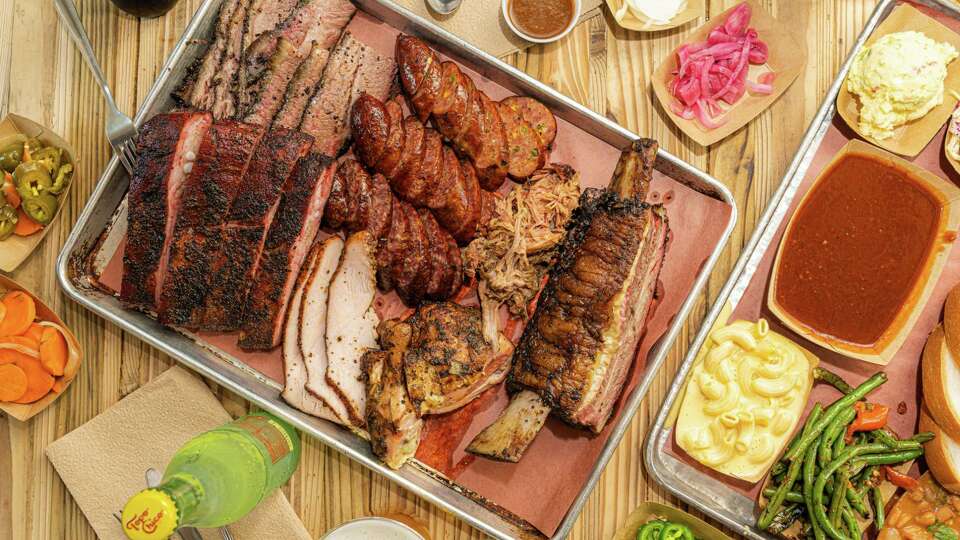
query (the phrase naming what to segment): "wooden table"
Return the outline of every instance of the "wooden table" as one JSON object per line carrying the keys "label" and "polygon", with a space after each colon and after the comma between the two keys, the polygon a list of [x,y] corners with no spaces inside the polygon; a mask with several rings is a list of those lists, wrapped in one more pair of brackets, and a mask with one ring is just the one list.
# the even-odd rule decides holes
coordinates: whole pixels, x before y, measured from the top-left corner
{"label": "wooden table", "polygon": [[[654,100],[648,79],[655,66],[684,40],[684,36],[699,23],[654,35],[620,30],[607,12],[581,24],[563,41],[510,56],[506,60],[585,105],[640,134],[658,139],[663,147],[726,183],[735,194],[742,218],[700,301],[578,520],[571,539],[588,540],[609,538],[637,505],[646,500],[670,500],[659,486],[649,482],[643,467],[642,448],[647,431],[704,312],[721,287],[790,160],[810,120],[876,3],[872,0],[762,0],[764,7],[791,27],[805,47],[808,60],[804,73],[768,111],[722,142],[706,149],[683,136]],[[0,539],[90,539],[96,537],[43,453],[47,445],[90,419],[170,366],[169,358],[66,299],[56,283],[54,265],[61,247],[111,153],[103,132],[104,106],[98,89],[66,33],[60,29],[51,0],[0,0],[0,115],[13,111],[42,123],[71,141],[82,160],[62,217],[39,248],[12,276],[48,301],[74,329],[86,352],[86,362],[68,394],[26,424],[0,415]],[[393,512],[412,513],[428,523],[434,539],[481,539],[481,533],[312,439],[306,439],[300,468],[284,490],[308,529],[316,538],[337,524],[356,517]],[[78,8],[120,108],[132,115],[151,86],[159,70],[201,0],[183,0],[164,18],[141,20],[122,14],[106,0],[77,0]],[[210,383],[231,413],[246,411],[247,403]],[[708,0],[709,13],[716,14],[735,4],[736,0]]]}

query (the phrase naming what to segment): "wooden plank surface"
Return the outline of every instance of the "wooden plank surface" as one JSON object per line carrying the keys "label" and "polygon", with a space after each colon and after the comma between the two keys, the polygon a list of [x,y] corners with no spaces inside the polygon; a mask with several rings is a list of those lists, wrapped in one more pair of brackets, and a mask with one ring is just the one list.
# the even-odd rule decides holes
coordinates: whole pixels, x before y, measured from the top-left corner
{"label": "wooden plank surface", "polygon": [[[681,43],[697,22],[675,30],[646,35],[617,28],[608,11],[582,24],[560,43],[537,47],[504,59],[576,100],[642,135],[657,138],[665,149],[722,180],[735,193],[742,217],[705,291],[570,536],[577,540],[608,539],[635,506],[646,500],[676,502],[648,480],[641,460],[644,437],[709,302],[715,297],[786,168],[810,120],[875,4],[874,0],[763,0],[763,6],[791,27],[805,47],[808,60],[805,72],[777,103],[742,130],[707,149],[682,136],[653,97],[648,78],[656,65]],[[75,183],[61,219],[38,249],[12,277],[48,301],[74,329],[86,352],[86,362],[70,391],[53,406],[25,424],[0,415],[0,539],[93,539],[93,532],[42,452],[46,445],[85,422],[168,367],[172,360],[64,298],[55,280],[55,262],[60,249],[111,153],[103,134],[104,106],[98,89],[65,32],[59,28],[52,0],[0,0],[0,115],[13,111],[42,123],[70,140],[82,158]],[[311,439],[306,439],[301,466],[285,490],[309,531],[316,537],[341,522],[361,516],[398,512],[415,515],[427,522],[434,539],[481,539],[481,533]],[[134,113],[200,0],[183,0],[164,18],[141,20],[120,13],[108,0],[77,0],[78,9],[121,109]],[[247,409],[244,401],[211,385],[231,412],[237,415]],[[709,0],[708,13],[716,14],[737,3],[733,0]]]}

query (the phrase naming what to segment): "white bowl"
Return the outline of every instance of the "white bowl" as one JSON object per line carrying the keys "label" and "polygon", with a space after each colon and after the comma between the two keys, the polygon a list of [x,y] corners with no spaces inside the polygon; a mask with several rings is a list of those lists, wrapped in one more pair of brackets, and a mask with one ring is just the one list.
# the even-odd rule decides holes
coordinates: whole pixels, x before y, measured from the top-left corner
{"label": "white bowl", "polygon": [[547,38],[538,38],[530,36],[520,30],[513,22],[510,17],[508,4],[510,0],[501,0],[501,13],[509,28],[517,35],[525,40],[536,43],[549,43],[554,42],[568,35],[578,22],[581,14],[582,4],[581,0],[573,0],[574,6],[574,16],[571,21],[564,30],[555,36]]}

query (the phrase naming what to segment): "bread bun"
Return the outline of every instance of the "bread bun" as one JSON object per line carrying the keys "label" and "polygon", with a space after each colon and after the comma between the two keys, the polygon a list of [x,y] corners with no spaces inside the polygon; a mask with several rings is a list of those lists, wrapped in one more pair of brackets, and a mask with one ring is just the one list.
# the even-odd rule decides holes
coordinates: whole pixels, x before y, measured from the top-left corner
{"label": "bread bun", "polygon": [[955,358],[960,360],[960,285],[957,285],[951,290],[946,299],[944,310],[944,321],[943,325],[948,347]]}
{"label": "bread bun", "polygon": [[944,431],[932,418],[925,403],[920,410],[919,428],[920,432],[928,431],[934,433],[935,438],[924,445],[924,455],[928,466],[931,472],[940,484],[949,491],[960,494],[960,443]]}
{"label": "bread bun", "polygon": [[960,390],[960,364],[947,347],[943,329],[939,325],[931,334],[924,349],[922,363],[922,378],[923,396],[932,417],[940,427],[955,439],[960,440]]}

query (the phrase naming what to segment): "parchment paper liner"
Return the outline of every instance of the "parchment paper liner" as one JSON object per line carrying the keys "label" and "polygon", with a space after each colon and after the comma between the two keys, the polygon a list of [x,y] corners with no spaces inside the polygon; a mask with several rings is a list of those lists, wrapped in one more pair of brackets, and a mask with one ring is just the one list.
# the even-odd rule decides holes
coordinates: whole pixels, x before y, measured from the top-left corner
{"label": "parchment paper liner", "polygon": [[[800,74],[805,64],[806,53],[786,26],[772,17],[756,0],[746,0],[752,9],[750,26],[758,31],[759,38],[767,43],[769,50],[768,62],[762,66],[751,66],[747,77],[754,82],[758,75],[766,71],[776,72],[772,93],[768,95],[751,94],[748,90],[740,100],[716,120],[727,118],[726,123],[712,130],[705,130],[696,119],[686,120],[672,111],[670,105],[675,99],[668,90],[668,85],[677,67],[677,58],[674,50],[657,68],[651,80],[652,87],[667,116],[688,136],[700,145],[708,146],[725,138],[741,128],[775,102]],[[714,17],[686,38],[685,43],[705,41],[710,31],[723,23],[735,6]]]}
{"label": "parchment paper liner", "polygon": [[[923,182],[927,188],[936,194],[941,204],[941,213],[937,232],[933,241],[934,245],[925,262],[920,277],[890,326],[872,346],[866,346],[847,343],[824,336],[811,329],[794,317],[777,302],[775,293],[784,242],[781,238],[772,272],[767,300],[769,310],[787,326],[811,342],[849,357],[881,365],[888,364],[908,336],[934,288],[951,251],[953,240],[945,238],[949,230],[955,234],[960,223],[960,189],[936,175],[892,154],[859,140],[852,140],[839,151],[824,171],[848,155],[867,155],[876,157],[885,162],[909,171],[913,177]],[[800,201],[801,207],[812,192],[816,184],[822,180],[821,174]],[[788,236],[798,212],[794,211],[783,236]]]}
{"label": "parchment paper liner", "polygon": [[[619,399],[611,420],[601,434],[595,435],[550,418],[519,464],[503,463],[467,455],[465,448],[476,433],[495,419],[509,400],[503,384],[489,390],[465,408],[447,415],[426,417],[427,431],[417,456],[419,466],[431,469],[490,506],[524,520],[549,537],[553,535],[587,480],[623,408],[623,401]],[[731,217],[731,209],[723,202],[701,194],[656,170],[649,197],[664,201],[673,235],[661,276],[665,295],[648,324],[622,394],[627,396],[646,374],[646,356],[669,326],[685,299],[702,266],[714,249]],[[558,117],[557,141],[548,161],[569,164],[580,172],[581,187],[600,187],[608,185],[621,151]],[[267,377],[283,383],[283,372],[279,348],[268,352],[245,352],[236,347],[236,334],[186,334],[234,362],[241,362]],[[348,27],[355,37],[381,54],[393,54],[397,30],[363,13],[358,13]],[[100,284],[114,291],[118,290],[122,269],[122,242],[113,254],[104,254],[108,262],[99,277]],[[378,294],[375,302],[382,317],[396,317],[406,309],[394,293]],[[463,69],[494,101],[509,96],[508,90],[471,70]],[[426,450],[434,443],[450,448],[442,457],[426,455]],[[451,432],[445,429],[460,422],[465,424]],[[475,298],[468,298],[464,303],[475,303]]]}
{"label": "parchment paper liner", "polygon": [[[864,135],[859,131],[859,103],[857,98],[847,90],[846,80],[841,88],[837,97],[837,113],[859,136],[875,145],[900,155],[914,157],[924,149],[949,118],[957,102],[949,90],[960,90],[960,57],[948,64],[943,103],[933,109],[924,116],[897,128],[891,138],[880,141]],[[950,43],[960,51],[960,36],[939,22],[910,5],[900,3],[877,28],[864,45],[869,46],[882,36],[893,33],[912,30],[921,32],[937,41]]]}

